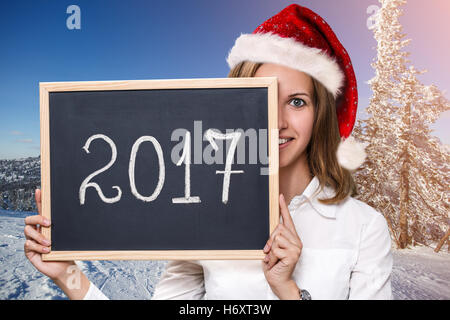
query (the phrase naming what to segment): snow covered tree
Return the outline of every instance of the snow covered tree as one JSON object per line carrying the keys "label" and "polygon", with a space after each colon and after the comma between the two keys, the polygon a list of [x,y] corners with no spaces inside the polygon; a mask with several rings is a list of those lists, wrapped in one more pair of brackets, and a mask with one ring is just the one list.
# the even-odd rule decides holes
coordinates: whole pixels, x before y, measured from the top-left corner
{"label": "snow covered tree", "polygon": [[416,77],[426,71],[417,71],[407,58],[410,54],[401,50],[409,44],[410,40],[405,40],[399,18],[402,13],[401,7],[407,0],[379,0],[382,6],[377,15],[377,19],[373,30],[377,45],[377,57],[371,65],[375,70],[375,75],[369,82],[373,92],[369,105],[366,110],[369,117],[364,120],[358,120],[354,130],[354,137],[366,143],[367,160],[354,174],[359,190],[358,198],[382,212],[386,218],[393,238],[399,248],[404,248],[413,242],[425,244],[429,241],[437,242],[447,231],[450,220],[449,215],[450,153],[448,146],[441,144],[438,138],[432,136],[429,126],[437,120],[442,112],[450,109],[449,102],[435,85],[425,86]]}

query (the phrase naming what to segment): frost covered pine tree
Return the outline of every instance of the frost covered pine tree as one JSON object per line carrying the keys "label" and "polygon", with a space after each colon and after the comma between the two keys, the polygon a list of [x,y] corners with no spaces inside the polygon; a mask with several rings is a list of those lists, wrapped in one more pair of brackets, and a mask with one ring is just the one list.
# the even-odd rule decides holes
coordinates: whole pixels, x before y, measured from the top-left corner
{"label": "frost covered pine tree", "polygon": [[428,244],[429,241],[436,242],[447,232],[449,224],[449,193],[450,177],[449,173],[450,155],[448,146],[441,144],[438,138],[432,136],[429,126],[437,120],[442,112],[450,109],[449,102],[435,85],[426,86],[420,83],[416,76],[425,72],[416,70],[407,58],[410,54],[401,50],[409,44],[410,40],[403,40],[402,27],[399,22],[399,18],[402,13],[401,7],[407,0],[379,0],[382,6],[378,12],[376,22],[373,28],[374,35],[377,42],[377,57],[371,65],[375,70],[375,76],[369,82],[373,92],[369,105],[366,110],[369,117],[364,120],[358,120],[354,133],[356,138],[366,143],[367,160],[354,174],[359,193],[357,197],[383,213],[387,220],[392,236],[398,248],[404,248],[413,243]]}

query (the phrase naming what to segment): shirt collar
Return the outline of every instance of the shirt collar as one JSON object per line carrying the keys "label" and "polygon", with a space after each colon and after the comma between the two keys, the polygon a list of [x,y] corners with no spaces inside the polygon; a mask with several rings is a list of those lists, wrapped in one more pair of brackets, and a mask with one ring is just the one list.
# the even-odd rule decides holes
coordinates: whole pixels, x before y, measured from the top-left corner
{"label": "shirt collar", "polygon": [[313,209],[318,213],[323,216],[327,218],[336,218],[336,205],[328,205],[320,203],[317,199],[329,198],[334,196],[334,192],[332,188],[326,186],[321,190],[319,192],[320,184],[318,179],[315,175],[304,191],[301,195],[296,195],[290,202],[288,207],[289,211],[295,211],[299,207],[305,202],[309,202]]}

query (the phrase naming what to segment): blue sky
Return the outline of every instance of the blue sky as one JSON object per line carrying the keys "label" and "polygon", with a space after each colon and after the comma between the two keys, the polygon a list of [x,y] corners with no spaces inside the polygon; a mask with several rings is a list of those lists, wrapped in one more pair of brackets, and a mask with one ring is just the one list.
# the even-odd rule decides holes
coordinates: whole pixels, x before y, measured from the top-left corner
{"label": "blue sky", "polygon": [[[7,159],[39,155],[39,82],[54,81],[74,81],[226,77],[229,70],[225,59],[236,38],[242,33],[250,33],[263,21],[294,1],[272,0],[214,0],[168,1],[71,0],[0,1],[0,159]],[[427,1],[409,0],[401,21],[408,38],[412,39],[412,43],[406,50],[412,52],[410,59],[417,68],[429,71],[419,79],[425,84],[434,84],[444,91],[449,89],[450,64],[448,60],[450,49],[447,33],[450,15],[450,0],[431,0]],[[377,0],[305,0],[296,2],[317,12],[331,25],[350,55],[356,72],[359,90],[359,117],[364,117],[363,112],[368,103],[371,93],[366,81],[374,76],[370,63],[376,54],[375,49],[376,43],[371,32],[367,27],[367,6],[379,4]],[[81,30],[69,30],[66,26],[67,6],[77,4],[81,10]],[[450,116],[447,112],[433,127],[437,136],[445,143],[450,144]]]}

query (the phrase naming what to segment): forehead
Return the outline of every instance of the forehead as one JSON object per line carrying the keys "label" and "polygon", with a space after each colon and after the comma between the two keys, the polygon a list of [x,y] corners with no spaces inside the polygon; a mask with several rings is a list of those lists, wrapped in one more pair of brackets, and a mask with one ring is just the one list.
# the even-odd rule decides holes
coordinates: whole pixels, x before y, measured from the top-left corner
{"label": "forehead", "polygon": [[310,94],[312,93],[313,87],[312,81],[310,76],[303,72],[284,66],[276,64],[268,63],[263,63],[258,69],[254,77],[278,77],[278,83],[279,93],[288,95],[299,92],[304,92]]}

